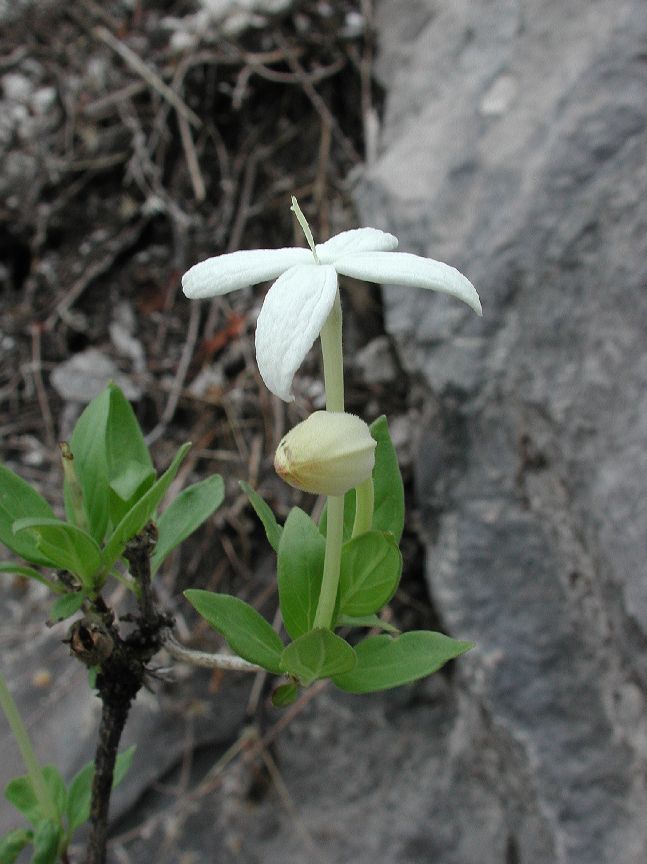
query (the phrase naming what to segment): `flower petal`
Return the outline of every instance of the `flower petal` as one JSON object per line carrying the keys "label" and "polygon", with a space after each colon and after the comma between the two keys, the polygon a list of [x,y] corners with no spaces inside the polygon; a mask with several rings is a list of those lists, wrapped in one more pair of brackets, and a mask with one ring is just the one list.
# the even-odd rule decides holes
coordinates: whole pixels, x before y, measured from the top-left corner
{"label": "flower petal", "polygon": [[296,247],[267,250],[243,250],[212,257],[191,267],[182,278],[182,286],[185,295],[192,299],[197,299],[225,294],[231,291],[274,279],[294,265],[313,261],[311,250]]}
{"label": "flower petal", "polygon": [[268,291],[257,321],[256,338],[256,356],[260,373],[268,389],[284,401],[294,401],[291,392],[292,379],[320,332],[333,306],[337,289],[337,273],[331,265],[296,265],[280,276]]}
{"label": "flower petal", "polygon": [[316,245],[317,256],[322,264],[331,264],[338,256],[356,252],[391,251],[397,248],[398,242],[397,238],[390,234],[373,228],[368,228],[353,229],[339,233],[323,243]]}
{"label": "flower petal", "polygon": [[377,252],[363,252],[347,254],[335,260],[334,265],[338,273],[371,282],[425,288],[449,294],[467,303],[478,315],[482,315],[481,304],[477,293],[471,282],[456,269],[441,262],[408,253]]}

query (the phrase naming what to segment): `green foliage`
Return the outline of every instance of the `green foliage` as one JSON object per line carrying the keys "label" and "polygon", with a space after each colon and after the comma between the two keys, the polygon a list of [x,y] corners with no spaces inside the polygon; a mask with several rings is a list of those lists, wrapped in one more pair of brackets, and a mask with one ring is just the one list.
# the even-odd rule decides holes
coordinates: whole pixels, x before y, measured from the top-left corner
{"label": "green foliage", "polygon": [[49,620],[54,623],[62,621],[70,617],[79,611],[85,599],[85,595],[81,592],[68,592],[57,599],[52,606],[50,611]]}
{"label": "green foliage", "polygon": [[270,507],[264,500],[250,485],[243,481],[238,482],[247,496],[252,506],[263,526],[269,543],[276,553],[279,549],[279,545],[283,529],[278,523],[274,514]]}
{"label": "green foliage", "polygon": [[[132,408],[116,385],[110,384],[83,411],[73,431],[69,445],[62,445],[64,473],[64,494],[67,522],[57,519],[48,503],[22,479],[0,464],[0,542],[31,564],[63,570],[75,577],[77,586],[49,578],[33,568],[14,562],[0,562],[0,572],[24,576],[40,582],[61,596],[52,609],[52,621],[63,620],[80,609],[84,599],[95,599],[129,541],[139,533],[155,515],[191,444],[184,444],[169,467],[157,480],[149,452]],[[223,479],[215,475],[184,490],[159,518],[157,547],[151,561],[152,573],[156,572],[168,554],[202,524],[222,502],[224,495]]]}
{"label": "green foliage", "polygon": [[32,534],[14,535],[13,526],[16,521],[25,517],[53,519],[55,515],[48,503],[27,483],[3,465],[0,465],[0,540],[5,546],[28,562],[39,565],[50,566],[54,564],[38,546]]}
{"label": "green foliage", "polygon": [[431,674],[439,669],[450,660],[457,657],[473,647],[472,643],[458,641],[439,633],[428,631],[410,631],[395,638],[385,635],[369,637],[356,645],[357,664],[353,670],[333,676],[333,682],[341,689],[354,693],[365,693],[388,689],[408,683]]}
{"label": "green foliage", "polygon": [[[82,492],[85,520],[91,534],[101,544],[110,525],[117,525],[139,497],[152,484],[155,474],[149,452],[133,411],[120,389],[115,384],[110,384],[85,409],[77,422],[69,443],[74,467]],[[69,520],[77,525],[80,520],[73,507],[71,482],[66,477],[65,488],[66,511]]]}
{"label": "green foliage", "polygon": [[25,517],[16,521],[13,526],[14,533],[30,532],[34,536],[37,546],[56,567],[67,571],[77,577],[84,589],[89,595],[93,595],[102,561],[101,551],[95,540],[82,529],[54,518]]}
{"label": "green foliage", "polygon": [[[32,825],[34,830],[19,829],[12,831],[0,840],[0,864],[12,864],[27,845],[33,842],[34,850],[31,860],[45,864],[55,864],[59,859],[61,850],[67,848],[75,831],[89,819],[94,763],[90,762],[78,772],[67,787],[58,769],[51,765],[43,767],[43,777],[55,806],[57,820],[47,818],[42,810],[30,777],[26,775],[15,778],[8,783],[5,789],[5,797]],[[113,789],[121,782],[130,768],[135,750],[134,745],[117,756],[113,779]]]}
{"label": "green foliage", "polygon": [[230,646],[239,656],[276,674],[280,674],[282,670],[280,662],[284,646],[280,638],[270,625],[252,606],[233,596],[214,593],[198,589],[189,589],[183,593],[187,599],[207,622],[226,639]]}
{"label": "green foliage", "polygon": [[[395,449],[391,440],[386,417],[381,415],[370,426],[370,431],[377,444],[375,451],[375,466],[373,471],[374,497],[373,529],[392,533],[399,545],[404,525],[404,490]],[[355,515],[355,490],[351,490],[345,495],[344,518],[344,539],[351,538]],[[321,533],[325,535],[327,528],[327,508],[324,508],[319,526]]]}
{"label": "green foliage", "polygon": [[298,687],[293,681],[279,686],[273,691],[271,698],[272,704],[278,708],[286,707],[295,702],[298,695]]}
{"label": "green foliage", "polygon": [[280,608],[286,630],[291,637],[296,638],[303,635],[312,629],[321,587],[325,548],[325,542],[311,518],[296,506],[290,512],[282,532],[278,552],[277,571]]}
{"label": "green foliage", "polygon": [[215,475],[189,487],[177,496],[157,521],[158,537],[154,553],[151,559],[151,569],[154,574],[169,554],[174,549],[196,530],[224,501],[224,483],[220,475]]}
{"label": "green foliage", "polygon": [[308,685],[318,679],[331,677],[349,672],[355,667],[357,660],[354,650],[347,642],[327,629],[315,629],[299,637],[285,648],[280,659],[282,670],[300,680],[303,685]]}
{"label": "green foliage", "polygon": [[[64,810],[68,827],[68,834],[70,838],[76,829],[89,819],[90,811],[92,785],[94,773],[94,762],[89,762],[76,774],[69,785]],[[132,746],[117,756],[114,770],[112,787],[116,788],[123,780],[131,766],[136,747]]]}
{"label": "green foliage", "polygon": [[338,609],[341,614],[355,616],[369,615],[378,611],[392,598],[400,579],[402,564],[402,558],[397,544],[392,534],[375,531],[370,531],[348,541],[342,548],[342,552],[338,600]]}
{"label": "green foliage", "polygon": [[[368,693],[405,684],[437,671],[443,665],[472,647],[470,643],[457,641],[436,632],[418,631],[401,634],[396,627],[380,619],[376,614],[389,602],[398,588],[403,562],[399,547],[404,521],[404,492],[397,459],[384,416],[369,427],[377,443],[374,476],[374,504],[372,529],[351,537],[355,518],[355,490],[345,495],[344,532],[333,629],[313,628],[321,590],[326,544],[327,517],[325,509],[318,528],[304,511],[293,507],[282,530],[267,503],[245,483],[241,484],[266,531],[270,543],[277,552],[277,571],[280,609],[286,631],[293,641],[283,649],[276,634],[256,611],[234,598],[201,591],[184,592],[193,605],[241,656],[273,672],[282,672],[294,679],[276,689],[271,700],[278,707],[290,704],[297,697],[297,683],[306,686],[320,678],[331,678],[339,688],[355,693]],[[365,638],[353,648],[332,630],[342,627],[380,629],[388,634]]]}
{"label": "green foliage", "polygon": [[21,851],[32,842],[33,836],[33,832],[26,829],[15,829],[7,834],[4,838],[0,838],[0,864],[14,864]]}
{"label": "green foliage", "polygon": [[31,864],[55,864],[59,859],[59,848],[62,837],[62,830],[59,824],[48,820],[43,820],[36,825],[32,841],[34,847],[34,851],[31,860]]}

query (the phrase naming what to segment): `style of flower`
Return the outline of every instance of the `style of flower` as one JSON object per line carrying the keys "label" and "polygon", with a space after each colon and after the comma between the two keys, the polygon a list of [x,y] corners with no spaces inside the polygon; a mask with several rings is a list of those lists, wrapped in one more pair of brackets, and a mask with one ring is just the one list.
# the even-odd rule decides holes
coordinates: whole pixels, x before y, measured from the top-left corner
{"label": "style of flower", "polygon": [[262,282],[276,280],[269,289],[258,317],[255,344],[259,371],[268,389],[286,402],[294,400],[291,390],[294,375],[321,331],[332,309],[338,291],[338,274],[369,282],[430,289],[449,294],[465,302],[478,314],[482,314],[479,297],[472,283],[456,269],[444,263],[412,254],[395,252],[398,242],[394,235],[368,227],[345,231],[320,244],[314,245],[308,228],[306,235],[312,248],[287,248],[241,251],[215,256],[195,265],[182,277],[184,295],[192,299],[212,297]]}

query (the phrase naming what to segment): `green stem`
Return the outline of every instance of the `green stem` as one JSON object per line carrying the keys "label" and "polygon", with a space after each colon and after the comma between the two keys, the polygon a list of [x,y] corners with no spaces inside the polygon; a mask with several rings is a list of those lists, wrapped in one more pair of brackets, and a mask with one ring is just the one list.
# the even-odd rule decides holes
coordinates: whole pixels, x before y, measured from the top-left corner
{"label": "green stem", "polygon": [[355,537],[372,529],[374,505],[374,486],[372,476],[355,488],[356,500],[356,506],[355,517],[352,532],[352,537]]}
{"label": "green stem", "polygon": [[[322,584],[314,622],[314,628],[331,628],[339,581],[344,518],[344,496],[329,496],[328,500],[326,541]],[[320,335],[322,349],[324,372],[324,382],[326,393],[326,410],[331,411],[344,412],[344,388],[342,338],[342,315],[339,289],[332,309]]]}
{"label": "green stem", "polygon": [[45,818],[57,823],[59,819],[59,815],[44,778],[41,766],[32,745],[16,704],[7,686],[4,676],[0,672],[0,707],[4,713],[19,749],[27,772],[42,813]]}
{"label": "green stem", "polygon": [[313,625],[314,628],[330,628],[332,624],[340,573],[341,552],[343,536],[344,496],[329,496],[327,500],[327,528],[323,575],[321,589]]}

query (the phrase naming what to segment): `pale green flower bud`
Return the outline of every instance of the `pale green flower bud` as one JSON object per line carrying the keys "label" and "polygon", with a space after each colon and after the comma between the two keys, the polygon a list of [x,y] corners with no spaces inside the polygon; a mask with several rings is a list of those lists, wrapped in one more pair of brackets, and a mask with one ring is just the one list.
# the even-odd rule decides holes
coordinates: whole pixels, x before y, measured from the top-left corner
{"label": "pale green flower bud", "polygon": [[317,411],[293,428],[280,442],[276,452],[274,463],[275,469],[281,478],[294,487],[310,493],[339,496],[360,485],[372,475],[375,459],[375,442],[366,423],[355,415],[339,412]]}

